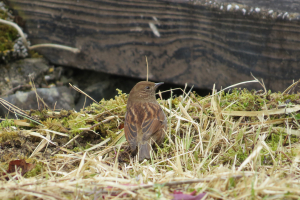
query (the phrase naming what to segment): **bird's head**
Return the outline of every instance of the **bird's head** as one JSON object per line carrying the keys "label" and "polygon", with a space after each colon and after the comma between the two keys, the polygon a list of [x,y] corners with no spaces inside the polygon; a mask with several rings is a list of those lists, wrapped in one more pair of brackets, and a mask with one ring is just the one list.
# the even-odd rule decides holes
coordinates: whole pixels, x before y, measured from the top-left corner
{"label": "bird's head", "polygon": [[148,101],[153,102],[151,101],[156,101],[155,94],[156,90],[159,86],[163,84],[163,82],[157,83],[145,81],[140,81],[142,82],[139,82],[134,86],[130,92],[128,100],[133,102],[138,101]]}

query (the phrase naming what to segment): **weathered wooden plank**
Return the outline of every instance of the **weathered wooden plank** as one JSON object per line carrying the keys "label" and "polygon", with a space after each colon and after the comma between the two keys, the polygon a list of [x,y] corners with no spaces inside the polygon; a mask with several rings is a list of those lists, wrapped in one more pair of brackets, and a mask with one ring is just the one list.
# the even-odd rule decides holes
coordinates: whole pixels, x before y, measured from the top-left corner
{"label": "weathered wooden plank", "polygon": [[300,9],[300,4],[299,0],[215,0],[215,2],[220,3],[226,3],[230,4],[234,3],[242,5],[247,5],[247,6],[255,8],[255,7],[259,8],[263,8],[275,11],[284,12],[295,13],[299,13]]}
{"label": "weathered wooden plank", "polygon": [[[239,1],[230,4],[222,2],[213,3],[143,0],[139,1],[95,0],[8,0],[11,6],[25,19],[30,41],[34,44],[41,43],[55,43],[67,45],[81,49],[81,53],[75,55],[68,52],[49,49],[38,50],[55,64],[81,68],[128,76],[145,78],[146,74],[145,61],[145,54],[148,58],[150,69],[150,79],[180,84],[188,83],[199,88],[211,88],[214,83],[219,87],[251,79],[250,71],[257,77],[263,78],[268,89],[277,90],[284,90],[295,79],[299,79],[300,39],[300,26],[295,13],[289,15],[275,10],[268,14],[269,10],[251,8],[237,3],[249,3],[249,0]],[[300,0],[292,2],[299,4]],[[259,1],[262,5],[264,1]]]}

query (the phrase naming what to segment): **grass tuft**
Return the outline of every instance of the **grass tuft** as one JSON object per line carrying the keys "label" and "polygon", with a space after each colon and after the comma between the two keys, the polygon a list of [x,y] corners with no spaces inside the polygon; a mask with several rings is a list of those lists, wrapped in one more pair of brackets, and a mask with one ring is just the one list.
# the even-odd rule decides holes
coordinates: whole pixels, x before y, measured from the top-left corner
{"label": "grass tuft", "polygon": [[[205,199],[292,199],[299,196],[300,130],[300,94],[279,93],[273,93],[264,89],[266,92],[235,88],[228,92],[213,90],[212,95],[202,97],[191,91],[183,91],[182,95],[165,100],[158,100],[168,118],[168,129],[166,133],[166,138],[162,146],[156,148],[151,155],[151,159],[140,163],[130,156],[129,148],[124,136],[123,125],[128,95],[119,90],[119,94],[113,99],[101,101],[83,109],[79,112],[62,110],[58,111],[49,110],[31,111],[25,122],[9,121],[1,122],[0,146],[3,151],[0,167],[4,169],[9,161],[15,159],[19,156],[37,164],[35,168],[24,177],[8,181],[0,179],[0,195],[8,198],[77,199],[113,199],[126,198],[149,199],[172,199],[174,194],[180,191],[186,194],[198,195],[205,192]],[[41,123],[33,127],[29,125],[32,118]],[[8,145],[7,141],[19,141],[19,151],[17,145]]]}

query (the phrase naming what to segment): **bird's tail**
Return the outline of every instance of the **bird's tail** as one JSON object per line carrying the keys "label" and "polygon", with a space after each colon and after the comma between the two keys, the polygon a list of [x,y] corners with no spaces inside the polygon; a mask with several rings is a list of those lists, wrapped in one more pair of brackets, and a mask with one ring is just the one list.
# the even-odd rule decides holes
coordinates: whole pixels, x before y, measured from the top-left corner
{"label": "bird's tail", "polygon": [[140,144],[139,147],[139,161],[143,161],[145,159],[150,159],[150,153],[151,147],[149,143],[144,143],[146,144]]}

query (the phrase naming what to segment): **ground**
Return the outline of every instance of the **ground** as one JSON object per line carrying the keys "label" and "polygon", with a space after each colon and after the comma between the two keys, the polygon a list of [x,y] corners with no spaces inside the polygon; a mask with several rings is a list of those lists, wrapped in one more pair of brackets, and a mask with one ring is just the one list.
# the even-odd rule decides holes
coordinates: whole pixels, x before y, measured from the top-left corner
{"label": "ground", "polygon": [[[24,196],[28,198],[39,198],[72,199],[76,198],[99,199],[125,198],[148,199],[158,198],[160,199],[185,198],[193,196],[197,199],[204,198],[208,199],[231,198],[240,199],[283,198],[292,199],[299,196],[299,160],[300,152],[299,139],[300,109],[299,94],[292,90],[275,93],[266,90],[258,91],[249,91],[245,89],[234,89],[226,92],[219,92],[213,91],[212,95],[202,97],[192,92],[182,92],[182,95],[165,100],[157,99],[168,117],[168,128],[164,144],[152,151],[152,158],[139,163],[130,153],[123,131],[123,124],[128,96],[120,91],[116,98],[95,103],[79,112],[69,111],[53,111],[47,110],[27,112],[28,116],[25,121],[17,120],[6,120],[1,123],[0,145],[1,153],[1,170],[8,169],[9,161],[17,159],[25,159],[27,163],[35,164],[35,168],[24,175],[13,173],[9,179],[1,181],[0,193],[10,198],[15,199]],[[291,89],[297,87],[296,83]]]}

